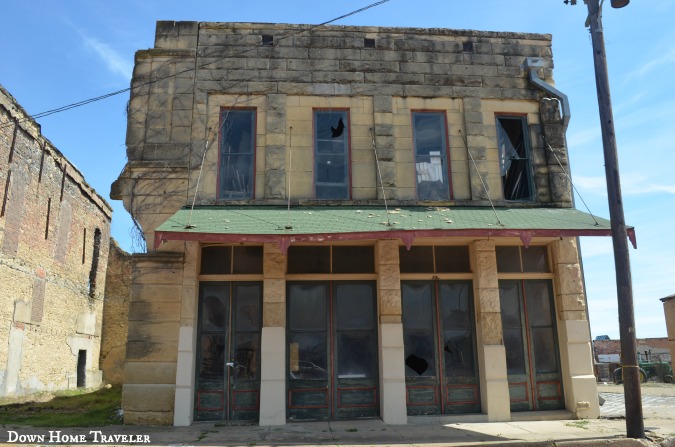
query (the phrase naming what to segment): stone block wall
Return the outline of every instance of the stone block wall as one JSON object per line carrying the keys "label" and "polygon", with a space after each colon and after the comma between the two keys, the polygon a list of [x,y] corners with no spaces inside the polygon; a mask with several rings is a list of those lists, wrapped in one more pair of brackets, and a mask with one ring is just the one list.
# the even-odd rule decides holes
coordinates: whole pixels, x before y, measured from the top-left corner
{"label": "stone block wall", "polygon": [[[248,203],[279,204],[287,202],[289,188],[292,202],[313,202],[313,108],[345,108],[350,110],[351,154],[351,203],[380,203],[384,195],[395,204],[414,204],[416,196],[410,112],[416,110],[444,111],[447,118],[454,204],[484,206],[490,198],[499,206],[513,206],[503,201],[495,125],[496,112],[527,116],[530,132],[536,200],[530,206],[572,206],[568,182],[559,163],[549,153],[549,144],[566,167],[564,136],[556,101],[544,98],[544,93],[530,85],[523,65],[527,57],[538,57],[544,62],[538,76],[552,83],[551,39],[549,35],[438,29],[331,26],[315,28],[306,25],[188,22],[157,22],[155,48],[137,52],[130,102],[127,147],[129,162],[112,190],[111,197],[120,199],[141,224],[150,243],[153,229],[184,204],[225,204],[217,198],[218,145],[221,110],[237,107],[256,108],[255,195]],[[378,174],[373,151],[374,138],[381,167]]]}
{"label": "stone block wall", "polygon": [[33,121],[8,92],[0,87],[0,289],[0,395],[76,386],[77,361],[81,351],[86,351],[87,387],[100,385],[99,353],[108,246],[112,209],[86,182],[81,173],[40,132],[39,125]]}
{"label": "stone block wall", "polygon": [[103,373],[103,381],[107,384],[114,384],[119,385],[123,383],[124,373],[124,365],[126,357],[126,349],[131,279],[131,256],[119,247],[114,239],[110,239],[110,244],[106,276],[105,295],[103,310],[104,317],[102,327],[100,358],[100,367]]}

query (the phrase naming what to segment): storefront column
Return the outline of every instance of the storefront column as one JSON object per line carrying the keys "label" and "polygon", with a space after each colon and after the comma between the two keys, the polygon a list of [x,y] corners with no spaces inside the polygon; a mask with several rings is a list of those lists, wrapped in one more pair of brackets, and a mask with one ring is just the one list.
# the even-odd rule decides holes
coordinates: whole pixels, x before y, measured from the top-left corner
{"label": "storefront column", "polygon": [[380,411],[383,421],[388,424],[407,424],[407,418],[403,334],[399,258],[398,254],[399,246],[397,240],[379,240],[376,246],[376,251],[378,283],[379,323],[379,338],[380,400]]}
{"label": "storefront column", "polygon": [[558,314],[558,332],[565,399],[566,408],[580,418],[599,418],[599,405],[597,394],[596,378],[593,371],[593,361],[590,337],[590,332],[586,309],[586,302],[576,240],[575,238],[563,238],[553,244],[553,258],[555,277],[555,289]]}
{"label": "storefront column", "polygon": [[503,339],[495,247],[494,241],[481,241],[472,242],[471,249],[472,270],[474,274],[474,297],[476,313],[477,351],[478,356],[481,402],[483,413],[487,414],[489,421],[510,421],[510,402],[506,363],[506,357]]}
{"label": "storefront column", "polygon": [[200,250],[199,242],[186,242],[183,275],[179,333],[178,340],[178,349],[176,369],[176,386],[174,402],[174,426],[190,426],[193,420],[194,411],[196,348],[197,309],[198,295],[198,270]]}
{"label": "storefront column", "polygon": [[261,377],[260,400],[260,414],[259,425],[263,426],[272,425],[284,425],[286,421],[286,335],[285,331],[286,317],[286,283],[285,279],[286,267],[286,258],[275,243],[265,243],[264,250],[263,271],[264,275],[263,296],[263,323],[261,343]]}

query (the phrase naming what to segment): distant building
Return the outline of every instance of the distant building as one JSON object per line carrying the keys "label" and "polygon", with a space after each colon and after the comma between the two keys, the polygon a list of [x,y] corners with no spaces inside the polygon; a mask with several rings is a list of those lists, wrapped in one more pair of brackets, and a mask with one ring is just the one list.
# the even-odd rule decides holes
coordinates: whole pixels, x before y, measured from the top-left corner
{"label": "distant building", "polygon": [[80,386],[95,387],[100,385],[99,353],[108,246],[112,208],[86,182],[81,173],[40,132],[40,128],[5,89],[0,88],[0,395],[12,395],[48,389],[76,388]]}
{"label": "distant building", "polygon": [[[593,352],[596,363],[596,376],[599,381],[613,381],[613,371],[619,367],[622,361],[621,356],[621,344],[620,340],[610,340],[608,336],[606,340],[599,340],[596,338],[593,342]],[[645,338],[643,339],[637,339],[637,346],[638,360],[641,362],[672,362],[671,354],[668,345],[668,338]]]}
{"label": "distant building", "polygon": [[126,423],[186,425],[203,420],[251,420],[263,425],[285,424],[287,420],[380,417],[387,423],[402,424],[415,415],[462,415],[464,421],[510,421],[521,412],[540,411],[538,417],[595,417],[599,415],[577,235],[609,236],[609,223],[573,209],[565,139],[567,99],[553,88],[550,35],[458,30],[236,23],[158,22],[154,48],[137,52],[128,113],[127,165],[112,189],[111,198],[122,201],[144,231],[150,252],[134,256],[123,402]]}

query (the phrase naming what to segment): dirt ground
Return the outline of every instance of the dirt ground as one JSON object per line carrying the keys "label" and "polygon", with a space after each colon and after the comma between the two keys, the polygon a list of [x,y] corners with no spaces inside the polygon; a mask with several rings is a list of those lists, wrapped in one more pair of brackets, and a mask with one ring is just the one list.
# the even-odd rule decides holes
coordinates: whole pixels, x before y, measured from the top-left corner
{"label": "dirt ground", "polygon": [[[641,384],[642,395],[651,396],[675,396],[675,384],[662,383],[656,382],[647,382]],[[622,385],[616,385],[612,383],[598,383],[597,387],[599,393],[616,393],[623,394],[624,390]]]}

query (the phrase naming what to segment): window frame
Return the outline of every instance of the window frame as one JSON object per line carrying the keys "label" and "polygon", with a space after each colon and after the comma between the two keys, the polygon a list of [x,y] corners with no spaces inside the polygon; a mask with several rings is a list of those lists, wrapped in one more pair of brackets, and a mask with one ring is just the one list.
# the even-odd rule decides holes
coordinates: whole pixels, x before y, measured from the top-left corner
{"label": "window frame", "polygon": [[[352,172],[351,165],[352,161],[351,132],[350,108],[315,108],[312,109],[312,163],[313,170],[312,175],[313,195],[316,200],[352,200]],[[318,166],[317,123],[317,113],[325,113],[335,112],[344,113],[346,118],[345,129],[347,133],[345,140],[345,150],[346,176],[345,180],[347,193],[345,198],[319,198],[317,194],[317,184]]]}
{"label": "window frame", "polygon": [[[234,201],[245,200],[252,200],[256,198],[256,170],[257,156],[256,152],[257,142],[257,107],[221,107],[219,115],[218,150],[216,196],[218,200]],[[222,150],[224,133],[223,131],[225,122],[224,121],[226,114],[232,112],[252,112],[252,135],[251,148],[250,185],[250,194],[240,198],[230,197],[225,197],[221,182],[224,176],[221,162],[223,154]],[[235,153],[237,154],[246,155],[243,153]]]}
{"label": "window frame", "polygon": [[[495,114],[495,126],[499,168],[500,180],[503,200],[509,202],[518,202],[527,203],[536,202],[537,198],[537,192],[535,178],[533,154],[528,118],[528,114],[524,113],[515,113],[499,112]],[[520,120],[523,134],[523,139],[526,155],[525,159],[520,158],[517,160],[527,160],[527,167],[528,183],[531,193],[528,198],[507,199],[505,193],[502,172],[503,159],[500,141],[500,128],[499,119],[515,119]]]}
{"label": "window frame", "polygon": [[[440,202],[453,200],[454,195],[453,191],[451,169],[450,146],[450,136],[446,110],[430,109],[412,109],[410,113],[412,137],[413,163],[415,191],[416,200],[422,202]],[[439,115],[441,118],[444,130],[443,137],[443,142],[445,151],[444,156],[447,164],[446,169],[442,171],[444,176],[447,181],[447,187],[448,199],[433,200],[420,198],[419,194],[419,190],[417,166],[417,140],[415,134],[415,114]]]}

